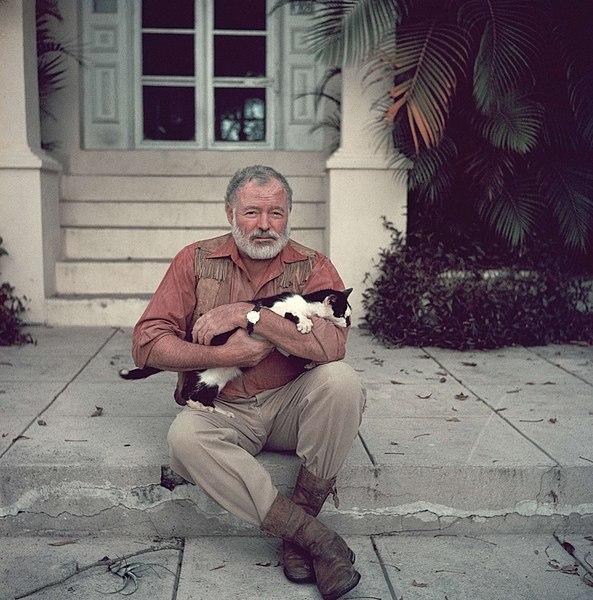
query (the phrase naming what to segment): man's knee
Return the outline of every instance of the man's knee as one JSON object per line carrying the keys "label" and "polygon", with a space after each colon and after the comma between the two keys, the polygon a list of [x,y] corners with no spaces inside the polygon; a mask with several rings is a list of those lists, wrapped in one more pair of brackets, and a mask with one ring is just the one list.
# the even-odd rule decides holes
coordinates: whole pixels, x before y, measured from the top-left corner
{"label": "man's knee", "polygon": [[167,436],[167,442],[169,446],[171,454],[175,456],[180,456],[189,451],[197,454],[211,443],[223,439],[228,440],[234,443],[238,443],[238,434],[234,429],[230,428],[220,427],[215,424],[211,423],[199,415],[184,411],[175,418],[170,427]]}
{"label": "man's knee", "polygon": [[364,409],[366,404],[366,395],[360,377],[353,367],[343,361],[336,361],[317,366],[313,371],[317,371],[317,376],[334,392],[330,396],[336,400],[336,402],[343,404],[349,400],[354,404],[356,409],[361,413]]}

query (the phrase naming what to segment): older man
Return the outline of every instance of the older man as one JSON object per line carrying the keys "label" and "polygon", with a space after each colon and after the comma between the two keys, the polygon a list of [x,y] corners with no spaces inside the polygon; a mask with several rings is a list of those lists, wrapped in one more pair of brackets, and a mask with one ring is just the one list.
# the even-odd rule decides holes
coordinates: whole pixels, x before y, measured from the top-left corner
{"label": "older man", "polygon": [[[244,373],[224,387],[214,405],[224,412],[184,408],[171,424],[168,436],[171,467],[187,480],[192,480],[223,508],[283,540],[284,574],[293,582],[315,581],[324,599],[337,599],[358,584],[361,575],[353,568],[354,556],[342,538],[315,518],[331,491],[337,509],[336,478],[360,426],[365,399],[357,373],[343,361],[347,330],[314,316],[312,330],[305,334],[298,332],[294,323],[250,301],[282,292],[308,293],[327,288],[344,290],[343,282],[327,257],[290,239],[289,219],[292,205],[292,191],[284,177],[271,168],[257,165],[236,172],[229,183],[226,196],[226,214],[232,230],[226,235],[189,244],[177,254],[134,330],[132,352],[136,363],[181,373],[176,395],[182,388],[184,372],[211,367],[239,366]],[[295,450],[302,462],[291,500],[278,492],[265,468],[253,457],[263,450]],[[239,328],[223,346],[209,346],[214,335]],[[317,365],[314,369],[304,369],[311,361]]]}

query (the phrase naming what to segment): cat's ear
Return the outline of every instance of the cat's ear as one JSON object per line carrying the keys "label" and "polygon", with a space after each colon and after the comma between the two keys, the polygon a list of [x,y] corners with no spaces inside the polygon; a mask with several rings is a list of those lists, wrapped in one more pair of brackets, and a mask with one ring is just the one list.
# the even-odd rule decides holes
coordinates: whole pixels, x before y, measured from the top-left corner
{"label": "cat's ear", "polygon": [[345,298],[347,298],[353,290],[353,288],[347,288],[349,289],[345,289],[342,293],[343,293]]}
{"label": "cat's ear", "polygon": [[326,296],[323,301],[323,304],[327,306],[331,305],[336,299],[336,295],[335,294],[331,294],[327,296]]}

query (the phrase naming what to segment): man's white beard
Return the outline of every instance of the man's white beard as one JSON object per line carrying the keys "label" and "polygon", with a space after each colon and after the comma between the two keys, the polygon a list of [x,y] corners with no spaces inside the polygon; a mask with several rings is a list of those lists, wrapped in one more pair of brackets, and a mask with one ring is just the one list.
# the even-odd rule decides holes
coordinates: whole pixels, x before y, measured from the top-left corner
{"label": "man's white beard", "polygon": [[[288,242],[290,234],[290,226],[288,223],[283,231],[279,234],[273,231],[269,230],[265,232],[258,228],[250,233],[249,235],[242,231],[236,223],[236,216],[233,210],[232,230],[232,234],[238,249],[252,259],[268,260],[277,256]],[[268,237],[275,240],[274,242],[262,244],[250,241],[256,237]]]}

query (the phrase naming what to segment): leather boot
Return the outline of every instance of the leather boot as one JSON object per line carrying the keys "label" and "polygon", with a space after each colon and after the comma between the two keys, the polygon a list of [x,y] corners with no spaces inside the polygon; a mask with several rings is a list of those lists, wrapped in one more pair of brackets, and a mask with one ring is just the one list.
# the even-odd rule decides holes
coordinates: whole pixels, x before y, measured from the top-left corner
{"label": "leather boot", "polygon": [[[334,492],[334,500],[337,509],[337,494],[335,490],[336,477],[325,479],[320,478],[312,473],[301,463],[291,500],[313,517],[317,516],[330,492]],[[311,556],[304,550],[294,543],[284,540],[282,553],[285,576],[291,581],[297,583],[307,583],[315,581],[315,576]]]}
{"label": "leather boot", "polygon": [[315,518],[311,516],[300,507],[282,494],[278,493],[260,527],[264,531],[297,544],[310,553],[316,578],[317,586],[324,600],[335,600],[345,594],[357,585],[361,577],[352,564],[354,560],[354,553],[340,536]]}

